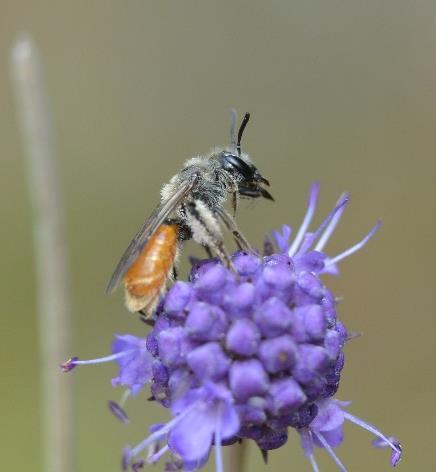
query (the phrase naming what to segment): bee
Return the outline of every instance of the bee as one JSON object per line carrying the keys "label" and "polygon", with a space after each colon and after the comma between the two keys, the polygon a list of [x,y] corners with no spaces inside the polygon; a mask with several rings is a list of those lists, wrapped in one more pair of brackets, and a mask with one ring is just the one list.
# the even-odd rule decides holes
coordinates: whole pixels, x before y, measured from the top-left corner
{"label": "bee", "polygon": [[215,254],[230,268],[231,260],[224,246],[222,226],[231,233],[238,247],[248,251],[253,251],[246,239],[238,229],[233,217],[224,207],[227,196],[231,195],[234,215],[240,197],[252,199],[260,197],[273,200],[272,196],[262,185],[270,186],[268,180],[261,175],[246,153],[241,151],[241,139],[251,114],[246,112],[236,135],[236,113],[232,110],[230,131],[231,141],[229,146],[213,149],[208,155],[195,157],[187,160],[180,172],[175,175],[161,188],[161,201],[136,234],[122,256],[107,286],[106,293],[112,293],[123,280],[127,310],[137,312],[146,318],[150,317],[173,275],[175,264],[183,241],[192,239],[206,248],[209,255]]}

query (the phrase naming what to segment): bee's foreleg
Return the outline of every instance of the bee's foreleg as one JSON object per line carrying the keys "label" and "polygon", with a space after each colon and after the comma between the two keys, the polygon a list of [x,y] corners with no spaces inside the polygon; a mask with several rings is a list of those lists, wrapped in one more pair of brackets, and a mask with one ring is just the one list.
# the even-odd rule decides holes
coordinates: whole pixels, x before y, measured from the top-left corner
{"label": "bee's foreleg", "polygon": [[221,208],[217,210],[217,214],[223,223],[226,227],[231,233],[239,249],[245,250],[250,252],[254,254],[257,254],[256,250],[252,247],[248,241],[240,231],[235,221],[229,213]]}

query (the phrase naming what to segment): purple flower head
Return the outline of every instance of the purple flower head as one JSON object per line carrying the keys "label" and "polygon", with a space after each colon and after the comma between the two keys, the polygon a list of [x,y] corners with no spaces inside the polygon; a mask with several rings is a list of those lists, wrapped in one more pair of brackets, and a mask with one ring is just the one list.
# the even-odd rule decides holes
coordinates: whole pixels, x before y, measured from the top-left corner
{"label": "purple flower head", "polygon": [[[350,198],[342,194],[335,207],[315,231],[308,232],[315,210],[320,186],[316,184],[311,187],[307,212],[300,227],[295,233],[287,226],[271,235],[277,251],[263,257],[243,251],[232,254],[232,271],[218,260],[193,261],[189,282],[176,282],[160,304],[154,326],[145,339],[132,336],[117,336],[110,356],[102,360],[116,360],[120,370],[112,384],[126,386],[131,394],[136,395],[147,382],[151,384],[152,399],[170,411],[173,418],[167,423],[153,426],[150,435],[135,447],[126,449],[123,458],[123,467],[138,470],[145,462],[154,463],[167,454],[172,456],[165,470],[197,470],[207,462],[211,449],[215,446],[216,472],[223,472],[221,448],[240,440],[253,440],[266,458],[267,451],[284,446],[292,429],[300,435],[302,447],[315,472],[319,470],[313,452],[315,447],[325,449],[341,470],[346,470],[333,450],[343,442],[343,425],[346,419],[377,435],[376,447],[389,447],[392,452],[391,464],[396,466],[402,453],[398,440],[384,436],[376,428],[345,411],[346,404],[333,399],[339,386],[344,360],[343,347],[350,338],[336,311],[336,298],[320,278],[324,274],[338,274],[338,263],[364,246],[380,226],[379,222],[360,242],[336,256],[330,256],[324,250]],[[98,362],[73,359],[61,367],[67,371],[79,364]],[[124,418],[124,411],[115,404],[111,408],[120,418]]]}

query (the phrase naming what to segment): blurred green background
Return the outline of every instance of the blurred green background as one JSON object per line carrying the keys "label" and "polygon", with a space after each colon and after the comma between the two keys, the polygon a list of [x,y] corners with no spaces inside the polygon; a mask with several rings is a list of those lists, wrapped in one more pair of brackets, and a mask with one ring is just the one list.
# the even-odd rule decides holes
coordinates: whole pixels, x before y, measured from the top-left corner
{"label": "blurred green background", "polygon": [[[37,332],[29,195],[26,185],[24,159],[8,70],[10,46],[21,31],[33,35],[43,57],[57,134],[72,278],[74,353],[84,358],[107,354],[114,332],[143,333],[143,326],[124,310],[121,293],[107,297],[103,289],[114,266],[132,235],[157,202],[160,185],[177,171],[184,159],[228,141],[229,108],[253,113],[243,144],[263,173],[270,179],[276,202],[243,204],[237,220],[252,242],[260,244],[265,233],[285,223],[300,224],[312,180],[322,180],[321,200],[317,221],[330,209],[343,189],[352,192],[352,203],[328,248],[333,255],[360,239],[380,215],[384,227],[363,251],[343,262],[341,277],[327,281],[344,298],[339,314],[349,328],[365,333],[346,347],[347,361],[338,398],[354,401],[351,411],[401,439],[406,452],[399,471],[431,470],[434,466],[435,385],[435,296],[436,10],[435,1],[386,0],[200,1],[101,0],[51,1],[0,1],[0,133],[1,285],[1,470],[41,470]],[[126,428],[107,413],[106,400],[120,398],[108,381],[117,372],[112,364],[75,370],[77,445],[77,471],[118,471],[122,445],[142,440],[150,423],[166,415],[139,396],[126,407],[134,422]],[[371,449],[369,433],[347,424],[345,441],[337,452],[351,471],[388,471],[388,452]],[[310,471],[294,435],[286,446],[273,453],[267,470],[254,447],[250,449],[249,471]],[[316,452],[322,471],[336,468],[323,451]],[[182,259],[195,249],[189,244]]]}

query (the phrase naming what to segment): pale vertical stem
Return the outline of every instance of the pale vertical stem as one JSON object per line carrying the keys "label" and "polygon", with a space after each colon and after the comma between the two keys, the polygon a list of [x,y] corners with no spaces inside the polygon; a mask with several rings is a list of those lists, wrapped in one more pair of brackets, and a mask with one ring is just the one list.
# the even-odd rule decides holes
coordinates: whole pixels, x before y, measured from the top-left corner
{"label": "pale vertical stem", "polygon": [[246,440],[240,444],[236,443],[230,446],[224,446],[222,449],[223,453],[224,471],[227,472],[244,472],[244,466],[245,456],[247,447]]}
{"label": "pale vertical stem", "polygon": [[32,206],[34,250],[35,255],[40,357],[39,368],[41,383],[41,410],[44,472],[73,472],[73,422],[71,377],[60,374],[58,364],[68,357],[70,350],[69,304],[67,268],[62,202],[57,169],[58,165],[52,120],[50,113],[40,57],[33,41],[26,37],[17,41],[13,46],[11,52],[11,74],[16,96],[19,124],[24,143],[29,191]]}

